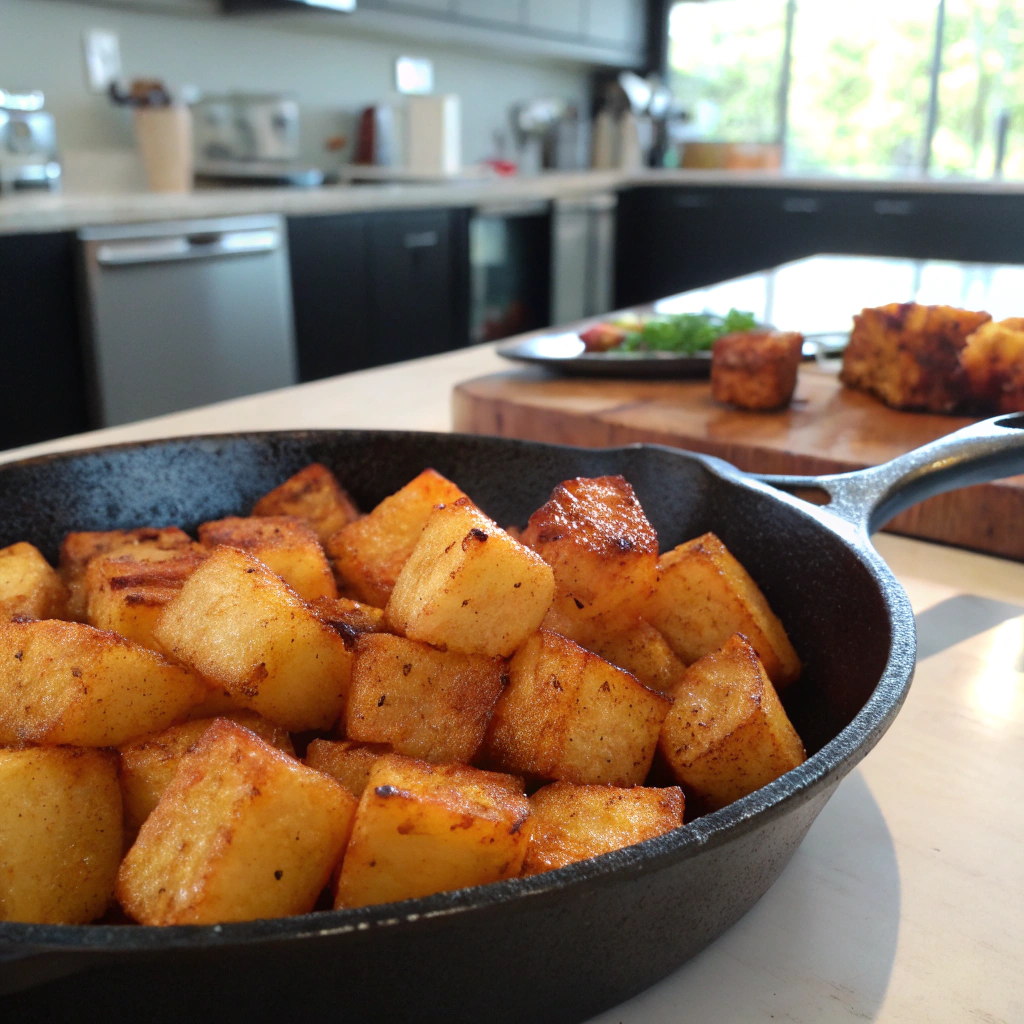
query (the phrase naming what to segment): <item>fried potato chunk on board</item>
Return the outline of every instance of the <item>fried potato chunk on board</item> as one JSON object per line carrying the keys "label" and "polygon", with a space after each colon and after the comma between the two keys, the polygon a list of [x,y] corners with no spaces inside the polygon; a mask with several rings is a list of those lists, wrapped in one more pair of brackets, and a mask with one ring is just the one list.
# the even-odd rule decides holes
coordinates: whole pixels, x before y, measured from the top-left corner
{"label": "fried potato chunk on board", "polygon": [[0,750],[0,920],[41,923],[85,924],[103,915],[111,899],[122,850],[122,811],[115,757],[110,752],[66,747]]}
{"label": "fried potato chunk on board", "polygon": [[511,538],[466,498],[434,509],[401,573],[385,609],[388,623],[397,632],[414,639],[467,654],[509,657],[539,626],[550,606],[555,585],[551,568],[533,551]]}
{"label": "fried potato chunk on board", "polygon": [[67,614],[72,619],[84,621],[87,610],[87,596],[85,590],[85,576],[89,561],[98,555],[116,555],[129,554],[137,560],[155,561],[189,551],[202,550],[200,546],[179,527],[171,526],[156,528],[146,527],[129,530],[74,532],[67,534],[62,544],[59,560],[60,571],[69,592]]}
{"label": "fried potato chunk on board", "polygon": [[[157,804],[176,772],[184,755],[218,719],[208,718],[190,721],[138,739],[119,748],[119,776],[123,794],[126,832],[133,837]],[[268,743],[293,756],[295,751],[288,733],[251,711],[231,711],[222,716],[251,731]]]}
{"label": "fried potato chunk on board", "polygon": [[791,402],[796,385],[804,338],[801,333],[766,330],[733,332],[721,337],[713,345],[711,372],[712,397],[717,401],[750,410],[770,410],[783,408]]}
{"label": "fried potato chunk on board", "polygon": [[183,718],[190,707],[200,702],[208,691],[207,685],[195,675],[155,653],[113,633],[100,631],[84,624],[54,620],[0,623],[0,745],[25,741],[48,745],[65,744],[88,747],[117,746],[136,736],[160,730]]}
{"label": "fried potato chunk on board", "polygon": [[373,766],[381,756],[392,751],[386,744],[374,744],[358,743],[348,740],[336,741],[315,739],[308,746],[304,763],[310,767],[333,776],[358,799],[365,789]]}
{"label": "fried potato chunk on board", "polygon": [[351,590],[355,599],[383,608],[435,505],[449,503],[465,496],[460,488],[432,469],[426,469],[395,494],[386,498],[367,515],[345,526],[330,538],[326,548],[337,575]]}
{"label": "fried potato chunk on board", "polygon": [[968,378],[971,397],[993,412],[1004,413],[1024,411],[1024,318],[1009,318],[1002,321],[985,323],[969,336],[960,356],[961,364]]}
{"label": "fried potato chunk on board", "polygon": [[486,761],[499,769],[538,778],[585,784],[637,785],[644,781],[650,769],[661,725],[671,705],[670,699],[644,686],[636,678],[555,633],[541,629],[516,654],[509,666],[510,683],[498,701],[489,729],[483,755]]}
{"label": "fried potato chunk on board", "polygon": [[531,837],[522,872],[524,876],[533,875],[641,842],[682,826],[684,801],[680,787],[661,788],[597,786],[581,786],[559,782],[541,788],[530,797],[531,817]]}
{"label": "fried potato chunk on board", "polygon": [[387,903],[515,877],[519,874],[529,839],[529,805],[520,779],[457,764],[435,765],[390,753],[376,760],[361,798],[337,885],[335,907],[342,908]]}
{"label": "fried potato chunk on board", "polygon": [[620,476],[569,479],[555,488],[548,502],[532,514],[521,541],[539,554],[554,570],[556,586],[553,609],[554,629],[560,619],[571,623],[601,617],[607,629],[613,630],[627,626],[640,614],[655,585],[657,576],[658,539],[629,483]]}
{"label": "fried potato chunk on board", "polygon": [[187,551],[159,561],[138,560],[131,555],[97,556],[90,561],[85,575],[86,617],[88,623],[100,629],[113,631],[147,648],[160,650],[153,634],[161,611],[179,592],[185,581],[207,556],[205,552]]}
{"label": "fried potato chunk on board", "polygon": [[363,636],[357,644],[344,722],[347,736],[358,741],[389,744],[396,752],[436,763],[472,761],[481,745],[495,704],[506,680],[506,663],[501,659],[438,650],[425,643],[382,633]]}
{"label": "fried potato chunk on board", "polygon": [[118,874],[116,893],[120,904],[136,922],[153,925],[204,924],[286,916],[311,911],[342,854],[351,829],[357,801],[338,781],[307,767],[233,722],[221,719],[209,727],[198,742],[182,758],[180,767],[125,857]]}
{"label": "fried potato chunk on board", "polygon": [[311,601],[321,598],[336,598],[338,594],[331,567],[316,535],[308,524],[296,517],[278,516],[274,517],[231,517],[201,524],[198,529],[199,541],[208,548],[224,545],[246,551],[261,561],[290,585],[304,600]]}
{"label": "fried potato chunk on board", "polygon": [[350,681],[352,656],[341,637],[317,617],[314,611],[274,573],[254,557],[231,547],[220,547],[189,578],[176,598],[163,610],[155,633],[158,643],[173,656],[227,692],[239,704],[292,731],[330,728],[341,716]]}
{"label": "fried potato chunk on board", "polygon": [[19,542],[0,550],[0,618],[23,618],[36,619],[59,618],[65,614],[67,601],[67,591],[60,577],[36,547],[26,542]]}
{"label": "fried potato chunk on board", "polygon": [[258,501],[252,511],[252,516],[293,516],[304,520],[313,529],[321,543],[325,545],[332,535],[349,523],[359,518],[359,512],[354,503],[329,469],[318,463],[313,463],[298,472]]}
{"label": "fried potato chunk on board", "polygon": [[[584,629],[582,638],[575,637],[577,643],[620,668],[632,674],[648,688],[670,696],[685,672],[687,667],[674,652],[665,637],[644,619],[637,619],[630,629],[619,632],[606,632],[599,628]],[[600,625],[600,621],[595,619],[595,624]]]}
{"label": "fried potato chunk on board", "polygon": [[751,576],[713,533],[707,533],[664,554],[659,563],[658,588],[647,609],[647,618],[665,637],[675,652],[688,664],[716,650],[734,633],[742,633],[754,647],[773,683],[780,689],[796,680],[801,672],[801,662],[782,625]]}
{"label": "fried potato chunk on board", "polygon": [[675,694],[674,704],[663,726],[658,746],[676,779],[708,810],[715,810],[762,787],[806,760],[803,744],[789,720],[753,647],[740,635],[730,638],[720,650],[703,658],[690,667]]}

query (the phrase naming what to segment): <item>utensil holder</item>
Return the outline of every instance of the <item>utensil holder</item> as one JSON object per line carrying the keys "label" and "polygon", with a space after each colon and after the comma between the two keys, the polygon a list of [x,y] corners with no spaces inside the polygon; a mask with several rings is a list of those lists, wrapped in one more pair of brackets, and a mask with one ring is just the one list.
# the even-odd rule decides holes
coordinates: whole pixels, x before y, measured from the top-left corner
{"label": "utensil holder", "polygon": [[191,191],[193,181],[192,115],[188,107],[171,105],[136,108],[133,113],[136,138],[145,169],[149,189],[154,192],[179,193]]}

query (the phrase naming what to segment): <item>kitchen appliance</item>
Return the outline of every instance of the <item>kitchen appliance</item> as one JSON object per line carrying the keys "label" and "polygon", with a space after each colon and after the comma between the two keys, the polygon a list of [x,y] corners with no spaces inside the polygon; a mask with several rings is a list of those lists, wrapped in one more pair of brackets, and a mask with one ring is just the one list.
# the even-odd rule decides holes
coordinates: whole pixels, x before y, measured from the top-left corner
{"label": "kitchen appliance", "polygon": [[0,89],[0,193],[28,188],[59,189],[61,182],[61,166],[58,159],[55,124],[53,115],[44,110],[44,95],[41,91],[15,92]]}
{"label": "kitchen appliance", "polygon": [[[1024,471],[1024,414],[981,422],[886,464],[853,473],[815,478],[753,478],[717,459],[659,446],[583,449],[486,437],[371,431],[307,431],[173,439],[37,458],[0,466],[0,546],[29,537],[53,561],[66,531],[176,522],[188,527],[229,514],[247,514],[258,497],[313,460],[333,470],[361,507],[369,509],[429,465],[457,482],[499,523],[522,523],[547,498],[555,480],[621,472],[633,485],[665,548],[713,529],[758,580],[805,662],[804,678],[783,699],[811,754],[803,765],[731,805],[660,837],[548,873],[391,904],[271,920],[171,928],[0,923],[0,991],[11,1019],[73,1019],[85,1005],[92,1016],[151,1021],[286,1020],[315,1013],[371,1022],[573,1022],[617,1004],[659,980],[711,942],[754,905],[781,873],[833,791],[890,727],[908,692],[916,653],[913,611],[906,595],[870,542],[869,533],[899,511],[934,494]],[[832,499],[826,508],[806,503],[769,485],[816,488]]]}
{"label": "kitchen appliance", "polygon": [[258,216],[82,229],[79,234],[87,297],[88,356],[93,388],[94,420],[101,425],[114,425],[292,384],[297,381],[286,230],[279,216]]}
{"label": "kitchen appliance", "polygon": [[606,313],[613,308],[616,192],[604,192],[595,194],[557,199],[552,208],[551,323],[567,323]]}

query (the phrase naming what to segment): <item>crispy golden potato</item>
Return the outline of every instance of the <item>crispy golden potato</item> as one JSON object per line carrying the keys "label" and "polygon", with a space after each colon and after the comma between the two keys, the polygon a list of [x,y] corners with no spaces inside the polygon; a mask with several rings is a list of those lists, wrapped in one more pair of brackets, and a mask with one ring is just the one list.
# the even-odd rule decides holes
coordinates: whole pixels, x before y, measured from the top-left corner
{"label": "crispy golden potato", "polygon": [[674,696],[674,704],[662,728],[658,747],[675,777],[705,810],[714,810],[752,792],[802,763],[807,758],[802,742],[790,722],[755,650],[742,635],[735,635],[718,650],[691,665]]}
{"label": "crispy golden potato", "polygon": [[529,840],[529,805],[520,779],[456,764],[435,765],[389,753],[376,761],[360,801],[337,887],[335,906],[341,908],[387,903],[518,876]]}
{"label": "crispy golden potato", "polygon": [[86,570],[91,559],[99,555],[113,556],[127,554],[138,560],[156,561],[190,551],[202,551],[201,547],[177,526],[155,528],[146,527],[130,530],[119,530],[92,532],[73,532],[66,535],[61,548],[59,560],[60,571],[69,593],[67,613],[70,618],[84,622],[87,610],[87,597],[84,586]]}
{"label": "crispy golden potato", "polygon": [[122,812],[115,758],[108,752],[67,747],[0,750],[0,921],[83,924],[102,916],[110,902],[122,849]]}
{"label": "crispy golden potato", "polygon": [[61,618],[65,614],[67,602],[67,591],[60,577],[36,547],[26,542],[19,542],[0,550],[0,619],[20,618],[27,619]]}
{"label": "crispy golden potato", "polygon": [[534,875],[647,840],[683,825],[683,793],[678,787],[656,788],[635,787],[627,788],[599,785],[580,785],[558,782],[539,789],[530,797],[531,819],[531,837],[522,871],[523,876]]}
{"label": "crispy golden potato", "polygon": [[308,766],[332,776],[341,782],[358,800],[365,789],[373,766],[381,756],[392,751],[388,745],[359,743],[347,740],[337,741],[315,739],[309,743],[304,761]]}
{"label": "crispy golden potato", "polygon": [[216,721],[182,758],[180,766],[117,872],[116,896],[130,918],[148,925],[207,924],[294,915],[311,911],[346,846],[357,803],[354,797],[331,777],[307,767],[231,721]]}
{"label": "crispy golden potato", "polygon": [[387,621],[396,632],[434,645],[469,654],[509,656],[538,628],[550,606],[555,585],[551,568],[536,554],[511,538],[465,497],[451,504],[434,509],[391,594],[386,610]]}
{"label": "crispy golden potato", "polygon": [[849,387],[870,392],[894,408],[951,412],[967,397],[966,378],[960,368],[959,357],[968,336],[992,318],[988,313],[968,311],[947,306],[930,306],[913,303],[893,304],[865,309],[854,317],[854,327],[845,351],[840,379]]}
{"label": "crispy golden potato", "polygon": [[[144,821],[155,808],[178,768],[184,755],[217,719],[209,718],[191,721],[136,740],[119,748],[119,777],[123,794],[126,833],[133,838]],[[229,711],[222,716],[253,732],[266,742],[293,756],[295,751],[288,733],[251,711]]]}
{"label": "crispy golden potato", "polygon": [[321,620],[279,577],[254,557],[234,548],[220,547],[196,570],[160,616],[155,633],[156,639],[170,654],[228,693],[233,700],[291,731],[330,728],[341,716],[350,681],[352,656],[341,637]]}
{"label": "crispy golden potato", "polygon": [[650,769],[660,729],[672,701],[642,684],[636,678],[555,633],[541,629],[516,654],[509,667],[510,683],[498,701],[487,735],[484,759],[498,769],[538,778],[585,784],[633,785],[643,783]]}
{"label": "crispy golden potato", "polygon": [[372,512],[342,528],[327,543],[327,553],[332,560],[336,574],[351,588],[353,596],[360,601],[383,608],[435,505],[452,502],[464,496],[462,490],[432,469],[426,469],[407,485],[380,503]]}
{"label": "crispy golden potato", "polygon": [[311,606],[321,621],[334,629],[351,647],[363,633],[373,633],[387,631],[384,610],[343,597],[334,599],[321,598],[311,602]]}
{"label": "crispy golden potato", "polygon": [[639,617],[628,630],[620,632],[607,632],[600,628],[602,620],[591,620],[582,631],[577,625],[577,635],[573,636],[574,641],[614,665],[632,674],[648,688],[669,696],[675,689],[686,670],[686,666],[674,652],[665,637],[645,620]]}
{"label": "crispy golden potato", "polygon": [[117,746],[132,738],[168,727],[206,696],[207,686],[200,678],[160,656],[113,633],[100,631],[84,624],[52,620],[25,622],[0,622],[0,745],[27,741],[46,745],[67,744],[88,747]]}
{"label": "crispy golden potato", "polygon": [[641,612],[656,583],[658,547],[657,534],[647,519],[631,487],[621,476],[569,479],[555,488],[549,501],[532,515],[521,541],[535,551],[553,568],[556,586],[552,617],[546,625],[574,636],[573,624],[601,616],[606,630],[627,628]]}
{"label": "crispy golden potato", "polygon": [[659,586],[647,609],[647,618],[665,637],[675,652],[688,664],[718,649],[734,633],[743,633],[754,647],[773,683],[780,688],[792,683],[800,674],[801,664],[781,622],[771,609],[754,580],[714,534],[709,533],[685,543],[663,555],[659,563]]}
{"label": "crispy golden potato", "polygon": [[313,601],[319,598],[336,598],[338,594],[331,567],[316,535],[308,524],[296,517],[278,516],[274,517],[231,517],[202,524],[198,530],[200,542],[208,548],[224,545],[246,551],[258,559],[279,576],[304,600]]}
{"label": "crispy golden potato", "polygon": [[1024,318],[1009,318],[1002,321],[985,323],[969,336],[960,356],[961,364],[967,376],[971,398],[980,404],[984,410],[999,413],[1024,412]]}
{"label": "crispy golden potato", "polygon": [[711,371],[712,396],[717,401],[749,410],[771,410],[783,408],[790,403],[796,386],[798,369],[802,357],[803,335],[799,333],[763,330],[738,332],[722,336],[713,345]]}
{"label": "crispy golden potato", "polygon": [[329,469],[318,463],[313,463],[301,470],[258,501],[252,511],[252,516],[293,516],[302,519],[313,529],[321,543],[325,545],[332,535],[349,523],[359,518],[359,513],[355,505]]}
{"label": "crispy golden potato", "polygon": [[138,560],[130,554],[111,557],[100,555],[91,560],[85,573],[86,617],[88,623],[99,629],[112,631],[145,647],[160,650],[153,634],[161,611],[180,590],[185,581],[207,556],[205,552],[186,551],[159,561]]}
{"label": "crispy golden potato", "polygon": [[368,634],[357,642],[351,684],[344,718],[346,735],[357,741],[388,744],[399,753],[437,763],[471,761],[479,749],[496,702],[506,679],[506,663],[501,659],[438,650],[427,644],[387,634]]}

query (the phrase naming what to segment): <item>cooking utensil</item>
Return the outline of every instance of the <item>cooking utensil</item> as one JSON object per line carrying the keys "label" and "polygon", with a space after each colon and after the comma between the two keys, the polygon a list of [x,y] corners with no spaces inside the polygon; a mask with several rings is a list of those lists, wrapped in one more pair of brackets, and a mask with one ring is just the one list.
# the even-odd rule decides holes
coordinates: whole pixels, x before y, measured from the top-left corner
{"label": "cooking utensil", "polygon": [[[669,973],[740,918],[774,882],[840,780],[866,755],[892,722],[909,689],[915,657],[914,617],[907,597],[869,542],[868,532],[905,507],[941,491],[1024,471],[1024,414],[983,421],[872,470],[821,478],[753,478],[718,460],[663,447],[580,449],[482,437],[381,432],[295,432],[178,439],[43,457],[0,467],[0,546],[28,537],[53,560],[65,531],[176,522],[187,526],[249,509],[256,498],[313,459],[334,468],[361,506],[370,507],[429,464],[458,482],[500,523],[521,523],[565,477],[621,472],[631,481],[666,547],[713,528],[759,581],[805,662],[805,674],[784,701],[811,754],[803,765],[762,789],[673,833],[554,872],[387,906],[221,926],[166,928],[0,924],[0,986],[7,1016],[63,1019],[108,1014],[119,1019],[281,1021],[320,1013],[355,1021],[577,1021],[630,997]],[[832,498],[828,508],[815,507],[772,486],[816,488]]]}

